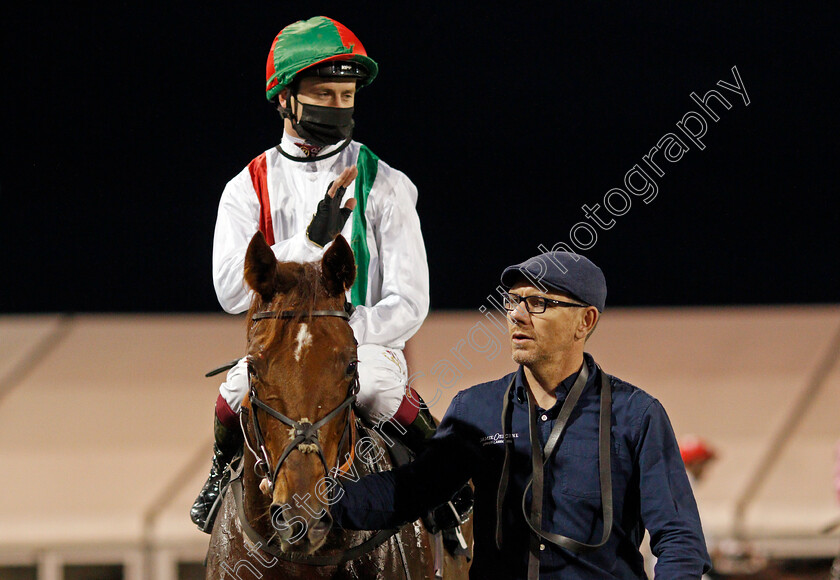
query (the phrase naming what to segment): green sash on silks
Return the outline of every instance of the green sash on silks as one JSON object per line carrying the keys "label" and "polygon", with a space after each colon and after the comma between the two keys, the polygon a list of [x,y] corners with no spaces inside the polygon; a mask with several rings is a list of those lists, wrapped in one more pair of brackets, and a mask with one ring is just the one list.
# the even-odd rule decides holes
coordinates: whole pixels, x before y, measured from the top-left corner
{"label": "green sash on silks", "polygon": [[357,270],[356,278],[351,290],[351,302],[353,306],[364,305],[367,296],[368,272],[370,254],[367,242],[366,219],[365,214],[367,198],[377,174],[379,158],[365,146],[361,145],[357,163],[358,175],[356,179],[355,199],[357,200],[357,205],[352,215],[353,224],[352,231],[351,248],[354,254]]}

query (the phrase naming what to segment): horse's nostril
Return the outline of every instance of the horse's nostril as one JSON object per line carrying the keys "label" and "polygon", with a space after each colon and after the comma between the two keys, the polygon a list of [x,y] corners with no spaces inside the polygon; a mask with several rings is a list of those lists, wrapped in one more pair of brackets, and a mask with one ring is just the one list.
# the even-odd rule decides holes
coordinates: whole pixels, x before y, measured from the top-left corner
{"label": "horse's nostril", "polygon": [[316,531],[323,532],[329,531],[332,526],[332,519],[328,512],[323,517],[317,520],[312,524],[311,528]]}
{"label": "horse's nostril", "polygon": [[270,512],[271,522],[273,527],[278,530],[285,529],[288,527],[286,523],[282,505],[274,504],[270,506]]}
{"label": "horse's nostril", "polygon": [[329,532],[332,526],[332,517],[326,512],[322,517],[310,523],[308,537],[311,542],[316,545],[324,539]]}

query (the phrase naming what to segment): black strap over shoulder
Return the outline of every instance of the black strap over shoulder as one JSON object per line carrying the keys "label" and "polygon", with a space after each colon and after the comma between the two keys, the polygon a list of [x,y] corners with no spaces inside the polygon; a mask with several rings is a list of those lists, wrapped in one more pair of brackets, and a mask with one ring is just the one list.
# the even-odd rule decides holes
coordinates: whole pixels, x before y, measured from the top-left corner
{"label": "black strap over shoulder", "polygon": [[[532,459],[532,474],[523,492],[521,503],[524,519],[532,531],[528,578],[532,580],[539,578],[539,543],[543,540],[578,554],[592,552],[604,545],[610,537],[613,521],[610,440],[611,412],[611,387],[608,375],[596,364],[596,372],[600,374],[601,387],[599,429],[599,471],[603,524],[603,535],[598,544],[587,544],[562,535],[544,531],[542,527],[542,514],[544,483],[544,468],[551,459],[561,439],[571,415],[586,384],[589,373],[585,362],[562,407],[544,449],[540,448],[535,404],[531,395],[527,393],[529,408],[529,429]],[[511,398],[513,394],[515,376],[508,387],[503,403],[502,418],[505,455],[497,497],[496,543],[500,550],[503,538],[502,526],[504,502],[510,475],[511,454],[513,450]],[[526,508],[526,498],[529,488],[533,488],[530,517]]]}

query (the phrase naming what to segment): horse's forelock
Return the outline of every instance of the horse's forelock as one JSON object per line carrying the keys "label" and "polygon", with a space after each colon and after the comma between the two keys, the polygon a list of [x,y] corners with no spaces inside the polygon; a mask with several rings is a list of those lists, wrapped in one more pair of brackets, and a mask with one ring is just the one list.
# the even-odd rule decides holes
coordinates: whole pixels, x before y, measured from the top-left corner
{"label": "horse's forelock", "polygon": [[[318,268],[314,264],[306,263],[304,264],[293,264],[298,270],[296,274],[296,283],[286,292],[275,294],[271,300],[264,300],[259,294],[255,292],[248,314],[249,322],[256,313],[266,311],[276,312],[285,311],[294,311],[298,313],[292,320],[297,321],[306,317],[309,312],[318,309],[318,299],[327,299],[328,295]],[[276,320],[272,325],[272,330],[268,341],[273,340],[277,327]],[[285,267],[281,263],[278,267]]]}

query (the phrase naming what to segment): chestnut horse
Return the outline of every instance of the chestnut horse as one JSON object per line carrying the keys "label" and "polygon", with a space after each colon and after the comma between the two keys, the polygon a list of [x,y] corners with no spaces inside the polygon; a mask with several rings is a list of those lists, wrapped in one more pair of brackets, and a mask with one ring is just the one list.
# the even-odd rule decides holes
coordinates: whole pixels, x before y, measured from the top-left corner
{"label": "chestnut horse", "polygon": [[[430,579],[442,568],[444,578],[467,578],[469,564],[463,556],[455,558],[440,549],[439,537],[431,536],[419,520],[400,529],[366,533],[333,528],[329,508],[341,495],[340,480],[391,468],[381,435],[371,429],[364,433],[351,408],[358,386],[356,343],[347,319],[345,292],[354,282],[356,268],[352,251],[344,238],[338,235],[318,265],[277,261],[261,233],[256,234],[246,250],[245,281],[256,293],[248,313],[248,349],[251,389],[240,416],[245,440],[243,457],[224,498],[212,531],[207,560],[207,578],[279,578]],[[464,526],[471,540],[471,522]]]}

